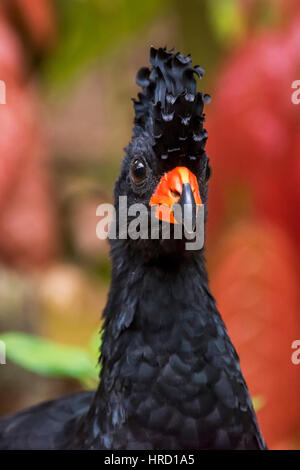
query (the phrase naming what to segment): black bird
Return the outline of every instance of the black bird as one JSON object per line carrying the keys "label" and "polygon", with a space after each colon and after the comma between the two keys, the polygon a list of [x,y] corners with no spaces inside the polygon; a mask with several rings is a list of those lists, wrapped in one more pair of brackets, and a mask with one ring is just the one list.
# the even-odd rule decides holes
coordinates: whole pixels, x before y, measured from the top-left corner
{"label": "black bird", "polygon": [[[0,449],[7,449],[208,449],[266,449],[265,443],[259,429],[247,387],[241,371],[238,358],[209,289],[203,249],[187,249],[187,236],[193,232],[202,206],[206,218],[207,191],[210,172],[209,160],[205,151],[207,133],[203,126],[205,118],[203,108],[209,96],[196,91],[196,76],[202,78],[203,70],[200,66],[192,67],[191,58],[162,49],[150,48],[150,68],[142,68],[137,75],[137,83],[143,89],[134,103],[135,117],[132,140],[127,148],[115,189],[116,226],[117,238],[111,237],[112,281],[104,315],[105,319],[101,358],[102,367],[99,386],[96,392],[83,392],[39,405],[0,420]],[[153,210],[159,225],[158,236],[148,239],[124,237],[124,230],[119,221],[119,196],[127,196],[129,206],[134,203],[144,203],[149,214]],[[180,240],[174,234],[178,226],[187,228]],[[174,204],[186,208],[179,219],[175,212]],[[163,229],[167,225],[170,229],[171,239],[163,238]],[[134,220],[129,217],[127,224]]]}

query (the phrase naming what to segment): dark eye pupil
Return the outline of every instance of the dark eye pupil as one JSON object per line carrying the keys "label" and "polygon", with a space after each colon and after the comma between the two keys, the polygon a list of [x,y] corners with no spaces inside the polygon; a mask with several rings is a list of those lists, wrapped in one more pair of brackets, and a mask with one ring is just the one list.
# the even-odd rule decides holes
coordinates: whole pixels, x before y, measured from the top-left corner
{"label": "dark eye pupil", "polygon": [[133,165],[132,173],[133,177],[136,182],[141,182],[146,176],[146,169],[144,165],[141,161],[135,161]]}

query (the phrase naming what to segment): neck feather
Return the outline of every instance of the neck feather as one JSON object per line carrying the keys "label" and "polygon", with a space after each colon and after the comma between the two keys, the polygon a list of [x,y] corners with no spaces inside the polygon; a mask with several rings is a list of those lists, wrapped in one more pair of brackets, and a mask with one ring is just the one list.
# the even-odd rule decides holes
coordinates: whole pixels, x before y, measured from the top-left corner
{"label": "neck feather", "polygon": [[235,406],[236,395],[241,386],[240,397],[255,429],[255,420],[249,396],[240,371],[238,359],[208,288],[204,258],[202,253],[194,254],[183,260],[179,258],[160,259],[146,264],[133,257],[125,256],[116,249],[113,253],[112,283],[105,312],[105,322],[101,355],[102,370],[98,389],[81,432],[88,446],[109,449],[181,449],[192,449],[219,445],[223,448],[230,443],[219,442],[217,432],[223,418],[217,406],[223,406],[222,395],[224,390],[226,406],[230,408]]}

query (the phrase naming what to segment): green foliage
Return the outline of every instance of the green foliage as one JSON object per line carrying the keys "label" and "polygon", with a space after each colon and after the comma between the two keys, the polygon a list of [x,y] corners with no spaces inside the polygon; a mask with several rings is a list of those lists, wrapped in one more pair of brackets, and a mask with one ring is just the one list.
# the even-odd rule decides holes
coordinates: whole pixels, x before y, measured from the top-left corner
{"label": "green foliage", "polygon": [[245,19],[242,13],[239,0],[219,0],[217,1],[211,1],[207,3],[209,14],[209,18],[215,34],[218,40],[222,43],[230,43],[234,41],[241,40],[246,31]]}
{"label": "green foliage", "polygon": [[46,59],[44,69],[47,79],[53,82],[62,82],[70,78],[82,68],[94,59],[102,57],[110,53],[112,49],[120,44],[134,33],[146,26],[152,18],[164,9],[169,0],[85,0],[56,0],[56,7],[60,28],[57,46],[51,55]]}
{"label": "green foliage", "polygon": [[253,2],[252,7],[248,13],[243,8],[240,0],[222,0],[212,1],[206,0],[209,14],[208,18],[214,31],[214,34],[222,45],[229,46],[233,43],[239,42],[244,39],[249,31],[249,27],[253,30],[264,30],[267,28],[276,26],[280,21],[280,11],[279,2],[274,2],[270,0],[257,0]]}
{"label": "green foliage", "polygon": [[4,342],[6,346],[6,354],[9,359],[25,369],[38,374],[47,376],[71,378],[77,380],[86,388],[92,388],[96,386],[99,373],[99,366],[97,366],[99,351],[99,334],[93,336],[87,349],[66,345],[59,344],[49,340],[32,335],[19,332],[9,332],[0,335],[0,340]]}

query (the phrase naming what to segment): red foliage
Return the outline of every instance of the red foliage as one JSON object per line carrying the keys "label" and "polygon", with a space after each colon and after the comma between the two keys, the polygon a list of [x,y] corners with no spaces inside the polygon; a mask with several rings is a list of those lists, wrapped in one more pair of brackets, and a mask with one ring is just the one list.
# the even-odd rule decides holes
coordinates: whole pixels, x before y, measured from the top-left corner
{"label": "red foliage", "polygon": [[0,9],[0,66],[1,74],[0,79],[4,81],[6,86],[6,104],[0,104],[0,229],[1,233],[0,246],[0,256],[1,260],[17,266],[28,267],[39,266],[50,261],[57,249],[56,219],[44,160],[46,156],[45,145],[41,128],[38,122],[38,112],[37,101],[33,86],[26,83],[25,77],[24,52],[17,35],[10,25],[8,19]]}
{"label": "red foliage", "polygon": [[8,89],[9,93],[6,105],[0,106],[0,125],[3,132],[0,136],[0,226],[1,235],[0,244],[0,255],[2,260],[10,264],[25,267],[40,266],[50,261],[56,252],[57,246],[56,220],[53,203],[49,189],[49,183],[44,161],[46,155],[44,142],[36,122],[35,96],[30,90],[11,85]]}
{"label": "red foliage", "polygon": [[253,395],[263,395],[267,403],[259,413],[261,425],[269,445],[274,446],[287,437],[299,422],[300,411],[296,392],[300,385],[300,376],[296,366],[291,364],[291,342],[300,337],[299,318],[299,299],[297,292],[299,287],[300,223],[299,215],[300,199],[300,107],[291,102],[292,83],[300,77],[300,19],[298,15],[285,30],[271,31],[249,39],[228,60],[218,78],[208,121],[209,140],[208,145],[214,171],[209,198],[209,230],[211,237],[225,231],[232,221],[240,217],[239,210],[250,218],[253,224],[235,229],[225,244],[217,262],[216,272],[213,277],[214,293],[219,302],[219,306],[241,358],[243,369]]}
{"label": "red foliage", "polygon": [[282,441],[297,428],[300,409],[298,396],[299,386],[299,371],[291,360],[291,345],[300,331],[300,321],[298,313],[298,296],[292,246],[285,234],[271,225],[252,223],[246,223],[233,227],[217,252],[219,263],[213,279],[212,287],[218,301],[218,306],[227,325],[230,336],[241,358],[241,365],[252,397],[259,396],[263,397],[265,404],[258,413],[259,422],[268,445],[272,448]]}
{"label": "red foliage", "polygon": [[1,79],[9,80],[19,81],[23,75],[24,64],[22,54],[22,49],[18,39],[13,31],[7,22],[5,17],[1,15],[1,10],[0,12],[0,39],[1,37],[0,46],[0,61]]}
{"label": "red foliage", "polygon": [[300,145],[299,131],[300,121],[300,108],[291,102],[292,82],[300,78],[300,16],[286,31],[269,33],[249,41],[230,59],[217,82],[217,88],[214,94],[214,102],[209,119],[209,151],[212,156],[215,180],[213,183],[209,201],[212,225],[223,214],[226,189],[231,182],[238,181],[248,188],[253,199],[253,209],[256,214],[285,227],[297,243],[300,235],[300,220],[297,215],[300,202],[300,167],[299,163]]}
{"label": "red foliage", "polygon": [[12,0],[19,9],[21,13],[25,26],[26,30],[31,37],[35,44],[43,48],[46,47],[54,41],[56,36],[56,24],[54,18],[54,9],[51,1],[47,0]]}

